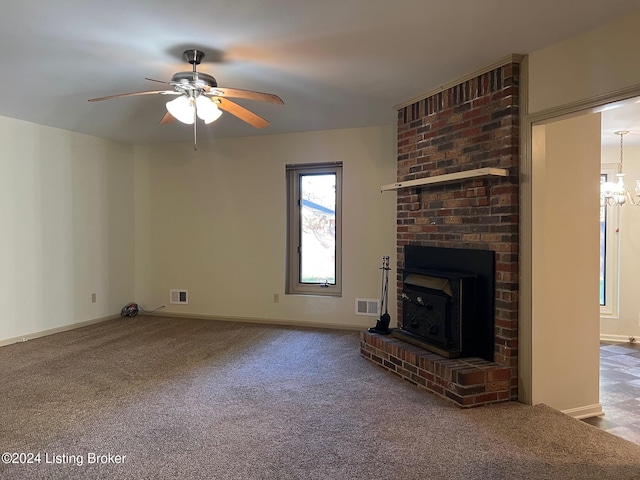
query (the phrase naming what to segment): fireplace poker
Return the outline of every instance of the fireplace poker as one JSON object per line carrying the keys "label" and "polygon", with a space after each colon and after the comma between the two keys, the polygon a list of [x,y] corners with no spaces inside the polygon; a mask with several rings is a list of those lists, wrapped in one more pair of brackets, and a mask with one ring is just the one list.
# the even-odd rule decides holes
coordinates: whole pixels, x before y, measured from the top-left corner
{"label": "fireplace poker", "polygon": [[[392,330],[389,329],[390,320],[390,316],[388,312],[388,281],[390,268],[389,265],[390,256],[382,256],[382,286],[380,308],[381,316],[377,321],[375,327],[369,328],[369,332],[385,335],[392,333]],[[383,309],[384,309],[384,313],[382,314]]]}

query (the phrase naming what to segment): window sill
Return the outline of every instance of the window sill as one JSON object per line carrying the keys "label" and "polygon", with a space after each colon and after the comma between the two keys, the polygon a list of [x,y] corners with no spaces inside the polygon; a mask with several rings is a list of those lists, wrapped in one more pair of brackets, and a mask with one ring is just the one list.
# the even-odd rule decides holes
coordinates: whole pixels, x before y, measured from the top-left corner
{"label": "window sill", "polygon": [[342,293],[323,293],[303,292],[285,292],[285,295],[291,296],[304,297],[313,297],[317,298],[328,297],[342,297]]}

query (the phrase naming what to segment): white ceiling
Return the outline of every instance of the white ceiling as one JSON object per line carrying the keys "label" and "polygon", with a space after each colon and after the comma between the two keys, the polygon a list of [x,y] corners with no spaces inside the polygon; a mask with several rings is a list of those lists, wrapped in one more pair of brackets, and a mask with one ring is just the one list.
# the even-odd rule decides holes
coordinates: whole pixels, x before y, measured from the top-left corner
{"label": "white ceiling", "polygon": [[594,111],[601,111],[601,116],[602,146],[606,148],[611,147],[619,148],[620,144],[620,136],[615,134],[615,132],[622,131],[628,131],[624,138],[624,145],[640,145],[640,98],[634,98],[606,105]]}
{"label": "white ceiling", "polygon": [[173,73],[191,69],[180,56],[186,48],[200,48],[207,54],[199,70],[216,77],[220,86],[262,91],[276,94],[284,100],[284,106],[237,100],[244,106],[267,118],[272,125],[260,131],[227,114],[213,124],[199,128],[200,139],[393,124],[397,116],[393,106],[492,63],[511,53],[526,54],[593,28],[640,8],[640,0],[372,0],[187,0],[177,1],[83,0],[30,0],[3,3],[0,21],[0,115],[127,142],[141,143],[191,140],[191,127],[181,124],[159,125],[167,98],[162,96],[141,96],[89,103],[88,98],[163,87],[144,80],[145,76],[168,81]]}

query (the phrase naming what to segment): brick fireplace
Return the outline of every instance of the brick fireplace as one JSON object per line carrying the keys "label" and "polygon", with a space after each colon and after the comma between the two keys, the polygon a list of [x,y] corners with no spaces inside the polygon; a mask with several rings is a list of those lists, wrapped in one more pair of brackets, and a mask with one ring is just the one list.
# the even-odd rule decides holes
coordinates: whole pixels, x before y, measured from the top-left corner
{"label": "brick fireplace", "polygon": [[466,407],[518,398],[518,340],[519,184],[519,58],[514,55],[484,71],[411,103],[400,106],[398,112],[397,183],[490,167],[507,170],[507,176],[477,178],[397,189],[397,270],[398,319],[402,318],[402,289],[405,245],[487,250],[495,252],[495,278],[493,360],[474,358],[447,359],[396,339],[370,333],[362,333],[361,352],[364,357],[416,384]]}

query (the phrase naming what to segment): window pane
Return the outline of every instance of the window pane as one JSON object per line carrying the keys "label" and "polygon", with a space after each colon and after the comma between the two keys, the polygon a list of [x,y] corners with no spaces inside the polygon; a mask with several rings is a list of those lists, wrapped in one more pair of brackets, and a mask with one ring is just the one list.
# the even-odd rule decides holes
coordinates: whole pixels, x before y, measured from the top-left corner
{"label": "window pane", "polygon": [[336,174],[309,174],[300,176],[301,220],[300,243],[301,247],[300,258],[300,283],[316,283],[335,285],[336,281],[336,264],[335,260],[336,252]]}
{"label": "window pane", "polygon": [[[600,208],[600,274],[599,293],[600,305],[605,306],[606,265],[606,205],[601,205]],[[607,174],[601,174],[601,183],[607,181]]]}

